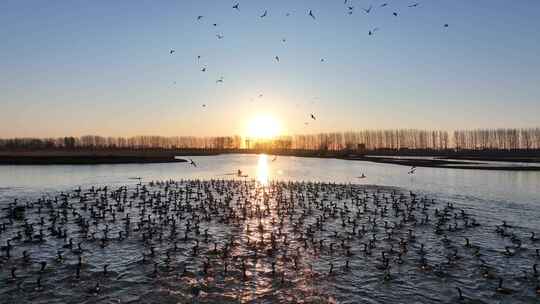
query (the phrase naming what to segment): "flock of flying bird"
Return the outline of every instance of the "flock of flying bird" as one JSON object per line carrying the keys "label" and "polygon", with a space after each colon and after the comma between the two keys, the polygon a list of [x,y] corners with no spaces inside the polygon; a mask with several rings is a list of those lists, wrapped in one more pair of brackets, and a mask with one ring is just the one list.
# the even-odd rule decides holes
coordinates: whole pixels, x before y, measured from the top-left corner
{"label": "flock of flying bird", "polygon": [[[520,236],[515,228],[505,222],[487,231],[507,244],[503,249],[487,247],[475,233],[485,230],[473,214],[450,203],[441,203],[417,193],[341,184],[301,182],[272,182],[264,188],[254,181],[230,180],[167,180],[114,188],[108,186],[74,190],[23,202],[16,199],[4,208],[0,230],[1,251],[0,262],[0,290],[4,299],[19,300],[23,297],[48,292],[55,296],[64,293],[64,287],[73,291],[72,297],[94,297],[121,293],[123,284],[135,281],[128,276],[140,272],[143,278],[153,278],[175,290],[183,297],[198,298],[212,292],[221,295],[238,288],[231,284],[246,284],[254,279],[263,291],[264,283],[272,296],[279,296],[275,289],[294,290],[298,281],[308,280],[312,284],[326,284],[327,280],[359,276],[361,280],[375,277],[388,284],[396,281],[407,284],[398,277],[413,274],[434,282],[440,277],[443,285],[456,284],[452,303],[473,300],[454,277],[467,276],[477,279],[479,284],[501,296],[519,293],[540,294],[536,261],[540,260],[540,252],[531,248],[538,240],[533,231],[530,237]],[[516,263],[530,263],[530,270],[511,277]],[[519,291],[503,285],[509,279],[522,281]],[[143,290],[147,280],[137,279],[136,292]],[[120,255],[121,261],[113,264],[113,255]],[[73,303],[78,298],[70,298],[68,302]],[[503,264],[496,259],[508,259]]]}
{"label": "flock of flying bird", "polygon": [[[346,6],[348,15],[352,15],[354,11],[355,7],[350,2],[350,0],[344,0],[344,5]],[[315,13],[311,9],[307,11],[307,16],[313,19],[313,20],[317,20]],[[369,7],[361,9],[367,14],[370,14],[375,7],[371,4]],[[376,27],[369,30],[368,33],[369,36],[373,36],[381,28]],[[240,11],[240,3],[236,2],[231,8],[237,11]],[[420,3],[416,2],[406,6],[409,8],[416,8],[420,6]],[[269,12],[266,8],[263,13],[258,17],[265,18],[269,16]],[[388,2],[386,2],[377,6],[382,9],[390,6]],[[224,83],[224,77],[222,76],[216,80],[217,85]],[[224,34],[219,33],[215,33],[218,40],[225,38]],[[198,15],[196,18],[197,21],[201,21],[206,16],[202,15]],[[200,69],[201,72],[207,72],[207,66],[202,66]],[[280,62],[280,58],[277,54],[273,59],[278,63]],[[168,54],[172,55],[177,51],[174,49],[170,49]],[[313,120],[317,120],[315,116],[312,112],[309,117]],[[393,10],[392,14],[394,17],[398,17],[398,12]],[[200,63],[201,57],[199,54],[197,57],[197,63]],[[212,27],[218,27],[218,23],[212,23]],[[325,58],[321,58],[319,62],[323,63],[325,62]],[[287,41],[286,38],[282,38],[281,42],[285,43]],[[286,15],[287,17],[291,15],[291,13],[287,11]],[[443,26],[447,28],[450,25],[446,23]],[[207,104],[202,104],[202,107],[206,108]],[[263,94],[259,94],[259,98],[262,98]],[[304,122],[305,126],[309,124],[308,122]]]}

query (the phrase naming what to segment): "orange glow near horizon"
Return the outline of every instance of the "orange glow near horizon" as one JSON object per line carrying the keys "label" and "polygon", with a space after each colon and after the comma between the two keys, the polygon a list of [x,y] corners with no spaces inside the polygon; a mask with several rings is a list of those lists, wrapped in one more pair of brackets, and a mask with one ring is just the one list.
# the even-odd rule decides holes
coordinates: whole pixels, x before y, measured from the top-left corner
{"label": "orange glow near horizon", "polygon": [[248,122],[245,133],[246,136],[255,139],[270,139],[281,135],[282,131],[280,122],[273,117],[268,115],[260,115],[254,117]]}

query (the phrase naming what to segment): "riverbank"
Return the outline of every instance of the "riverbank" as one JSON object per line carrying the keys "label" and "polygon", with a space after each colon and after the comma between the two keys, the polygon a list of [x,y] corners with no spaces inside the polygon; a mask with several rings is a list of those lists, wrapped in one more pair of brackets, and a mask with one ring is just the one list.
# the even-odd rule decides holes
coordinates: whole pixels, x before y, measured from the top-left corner
{"label": "riverbank", "polygon": [[21,152],[0,152],[0,165],[86,165],[109,164],[136,164],[186,162],[186,159],[177,158],[174,153],[137,152],[139,153],[132,152],[126,153],[127,152],[83,151],[47,151]]}
{"label": "riverbank", "polygon": [[449,153],[445,155],[439,152],[431,155],[426,151],[417,152],[407,151],[403,153],[386,153],[378,151],[372,153],[360,154],[343,151],[282,150],[267,151],[251,149],[231,149],[221,150],[199,149],[188,149],[166,150],[161,149],[143,150],[113,150],[109,149],[97,150],[71,150],[55,149],[57,150],[31,151],[0,151],[0,165],[49,165],[112,164],[185,162],[186,160],[178,157],[187,156],[210,156],[222,154],[257,154],[264,153],[272,155],[317,158],[329,158],[358,161],[365,161],[379,163],[385,163],[406,166],[444,168],[453,169],[497,170],[516,171],[540,171],[540,165],[534,164],[540,161],[539,157],[532,155],[522,156],[524,155],[513,156],[507,153],[501,156],[495,156],[489,152],[482,156],[477,153],[469,155],[464,154],[454,155]]}
{"label": "riverbank", "polygon": [[462,161],[438,158],[429,159],[421,158],[395,158],[385,157],[363,156],[361,157],[346,157],[341,159],[360,161],[366,161],[378,163],[382,163],[399,165],[413,167],[429,167],[434,168],[457,169],[480,170],[490,170],[513,171],[540,171],[540,166],[528,165],[524,166],[524,165],[500,164],[466,161]]}

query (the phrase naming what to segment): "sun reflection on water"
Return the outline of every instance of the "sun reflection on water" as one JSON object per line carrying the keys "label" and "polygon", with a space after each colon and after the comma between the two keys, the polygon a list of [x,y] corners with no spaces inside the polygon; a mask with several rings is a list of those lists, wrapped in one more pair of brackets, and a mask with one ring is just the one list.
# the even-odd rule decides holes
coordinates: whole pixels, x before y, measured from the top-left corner
{"label": "sun reflection on water", "polygon": [[261,183],[263,186],[267,186],[269,181],[269,177],[270,173],[269,174],[268,160],[268,156],[265,154],[260,154],[258,159],[257,170],[257,181]]}

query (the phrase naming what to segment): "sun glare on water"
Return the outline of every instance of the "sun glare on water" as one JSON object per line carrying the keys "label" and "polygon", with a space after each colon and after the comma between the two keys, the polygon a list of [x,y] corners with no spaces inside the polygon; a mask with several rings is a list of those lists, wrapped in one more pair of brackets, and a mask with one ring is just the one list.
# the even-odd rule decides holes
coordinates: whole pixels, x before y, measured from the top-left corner
{"label": "sun glare on water", "polygon": [[271,116],[257,116],[250,120],[247,126],[247,136],[258,139],[270,139],[280,135],[281,131],[281,127],[279,122]]}
{"label": "sun glare on water", "polygon": [[257,170],[257,179],[263,186],[267,186],[269,182],[270,175],[268,163],[268,156],[265,154],[261,154],[258,159]]}

